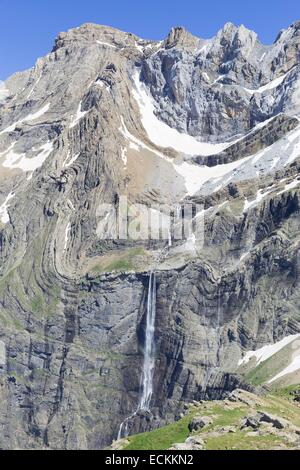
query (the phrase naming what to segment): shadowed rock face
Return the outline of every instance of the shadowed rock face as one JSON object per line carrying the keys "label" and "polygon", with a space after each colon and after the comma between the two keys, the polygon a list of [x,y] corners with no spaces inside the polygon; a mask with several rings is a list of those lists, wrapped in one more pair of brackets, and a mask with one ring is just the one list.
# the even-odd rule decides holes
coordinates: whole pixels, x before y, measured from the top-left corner
{"label": "shadowed rock face", "polygon": [[[164,42],[147,41],[109,27],[87,24],[59,35],[51,53],[38,61],[33,69],[13,75],[5,84],[7,92],[0,104],[0,399],[0,448],[100,449],[110,444],[117,434],[121,422],[135,411],[140,400],[149,272],[155,267],[157,272],[154,391],[150,413],[140,411],[129,423],[130,433],[151,429],[171,421],[180,414],[185,401],[222,398],[238,386],[252,391],[252,386],[235,372],[243,352],[258,348],[299,331],[299,143],[299,23],[294,24],[279,36],[272,46],[261,45],[252,31],[228,23],[212,40],[198,39],[182,28],[173,28]],[[98,205],[105,203],[117,207],[120,197],[126,195],[130,204],[167,205],[189,202],[204,204],[204,247],[197,239],[191,250],[187,241],[162,241],[104,240]],[[113,228],[115,221],[110,212],[107,223]]]}
{"label": "shadowed rock face", "polygon": [[159,117],[180,130],[196,136],[201,135],[205,140],[222,141],[248,131],[257,123],[275,115],[291,101],[291,95],[283,93],[282,87],[268,94],[272,95],[272,99],[267,99],[259,93],[251,93],[288,71],[292,72],[286,79],[293,81],[294,67],[299,67],[299,47],[298,22],[293,25],[279,37],[272,46],[264,46],[257,39],[256,34],[242,26],[238,27],[228,22],[212,40],[200,40],[192,42],[188,33],[181,28],[173,29],[164,44],[155,54],[151,54],[142,64],[142,76],[150,88],[156,102],[156,112]]}

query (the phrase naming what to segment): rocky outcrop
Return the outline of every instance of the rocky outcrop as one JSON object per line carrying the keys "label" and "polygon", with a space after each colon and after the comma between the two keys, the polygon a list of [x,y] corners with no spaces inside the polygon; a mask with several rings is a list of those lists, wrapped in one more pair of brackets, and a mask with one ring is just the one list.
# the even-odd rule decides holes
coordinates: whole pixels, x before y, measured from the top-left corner
{"label": "rocky outcrop", "polygon": [[234,161],[257,153],[273,144],[279,140],[289,132],[297,127],[299,122],[297,118],[288,117],[284,115],[278,115],[262,129],[254,130],[243,138],[232,144],[225,150],[215,155],[211,155],[208,157],[198,156],[193,158],[194,162],[200,165],[206,165],[210,167],[222,164],[230,163]]}
{"label": "rocky outcrop", "polygon": [[213,422],[213,420],[208,416],[198,416],[197,414],[189,424],[189,432],[198,431],[206,426],[207,426]]}

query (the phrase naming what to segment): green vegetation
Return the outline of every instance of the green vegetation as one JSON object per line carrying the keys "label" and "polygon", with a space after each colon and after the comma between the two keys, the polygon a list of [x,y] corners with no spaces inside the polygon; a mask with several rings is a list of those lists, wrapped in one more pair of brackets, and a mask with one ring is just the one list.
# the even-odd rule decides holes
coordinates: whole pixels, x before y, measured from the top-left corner
{"label": "green vegetation", "polygon": [[270,379],[275,375],[276,375],[276,367],[273,361],[272,357],[267,360],[263,362],[253,369],[248,372],[245,376],[246,381],[254,385],[260,385],[266,382]]}
{"label": "green vegetation", "polygon": [[60,289],[55,287],[54,287],[47,292],[43,293],[40,291],[34,293],[31,299],[31,309],[34,313],[48,317],[55,315],[60,299]]}
{"label": "green vegetation", "polygon": [[268,387],[276,387],[276,384],[268,384],[268,381],[272,378],[279,372],[283,370],[291,361],[292,351],[293,353],[292,344],[294,343],[290,343],[269,358],[258,365],[256,365],[255,359],[248,361],[250,362],[239,368],[238,372],[244,375],[246,381],[254,385],[267,384]]}
{"label": "green vegetation", "polygon": [[143,247],[135,247],[137,248],[132,248],[125,251],[112,252],[107,256],[103,256],[103,259],[99,261],[97,265],[93,267],[92,271],[98,273],[111,272],[134,271],[138,269],[142,261],[142,257],[146,255],[146,253]]}
{"label": "green vegetation", "polygon": [[[126,450],[141,450],[145,449],[150,450],[166,450],[174,443],[184,442],[190,434],[189,432],[188,425],[193,417],[197,414],[199,414],[199,408],[191,407],[188,415],[176,422],[159,429],[153,431],[135,435],[129,438],[130,444],[123,449]],[[214,423],[206,428],[207,431],[212,430],[216,426],[223,426],[232,424],[245,415],[245,406],[237,409],[226,410],[220,405],[215,405],[214,402],[207,402],[212,405],[207,409],[203,410],[202,414],[215,416]]]}
{"label": "green vegetation", "polygon": [[218,437],[207,438],[206,450],[266,450],[281,443],[281,440],[275,436],[271,435],[267,435],[254,437],[247,436],[247,433],[243,431],[238,431],[235,433],[228,433]]}
{"label": "green vegetation", "polygon": [[[26,311],[30,311],[38,316],[46,318],[50,317],[56,314],[61,295],[61,288],[55,285],[45,288],[45,292],[41,287],[37,279],[38,267],[36,264],[40,258],[42,250],[42,241],[37,238],[34,242],[34,249],[36,254],[36,258],[25,257],[17,261],[14,265],[5,275],[0,278],[0,294],[4,297],[8,293],[16,299],[22,308]],[[20,321],[15,318],[15,314],[2,308],[1,313],[1,319],[7,328],[12,327],[17,330],[24,330],[24,327]]]}
{"label": "green vegetation", "polygon": [[[211,424],[195,434],[204,439],[206,450],[222,450],[237,449],[241,450],[268,449],[281,445],[290,446],[284,437],[267,433],[259,435],[251,435],[245,429],[240,429],[242,420],[248,415],[260,411],[264,411],[288,420],[295,426],[300,426],[300,407],[292,399],[292,391],[299,389],[299,385],[285,388],[263,397],[257,397],[257,402],[250,406],[241,402],[233,403],[225,406],[224,402],[214,401],[202,403],[198,407],[190,406],[188,414],[178,421],[156,430],[131,436],[128,439],[129,443],[122,450],[167,450],[175,443],[182,443],[190,436],[188,426],[194,415],[209,416],[214,420]],[[235,431],[222,434],[218,431],[226,426],[234,427]]]}
{"label": "green vegetation", "polygon": [[291,399],[293,398],[293,392],[294,392],[300,389],[300,388],[299,384],[295,385],[292,385],[278,389],[273,391],[273,395],[284,398]]}
{"label": "green vegetation", "polygon": [[175,442],[183,442],[189,435],[188,425],[192,416],[189,415],[176,422],[159,429],[149,432],[138,434],[134,436],[130,437],[130,444],[123,450],[141,450],[145,449],[150,450],[163,450],[167,449]]}
{"label": "green vegetation", "polygon": [[111,264],[108,265],[107,270],[110,271],[122,271],[133,270],[133,265],[132,260],[128,259],[121,259],[113,261]]}
{"label": "green vegetation", "polygon": [[31,300],[31,308],[34,313],[39,313],[43,310],[45,306],[44,303],[44,299],[42,295],[38,294]]}

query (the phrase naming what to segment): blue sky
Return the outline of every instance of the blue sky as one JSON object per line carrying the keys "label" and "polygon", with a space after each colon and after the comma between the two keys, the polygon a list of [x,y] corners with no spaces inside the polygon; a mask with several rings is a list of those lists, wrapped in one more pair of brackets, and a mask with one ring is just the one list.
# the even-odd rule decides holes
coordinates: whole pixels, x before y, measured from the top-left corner
{"label": "blue sky", "polygon": [[160,39],[164,38],[172,26],[182,25],[196,35],[205,38],[212,37],[225,22],[230,21],[237,24],[243,24],[257,32],[261,41],[267,44],[272,43],[280,30],[300,18],[300,0],[180,0],[153,0],[149,1],[133,0],[0,0],[0,79],[4,79],[16,71],[31,67],[35,62],[37,58],[44,55],[50,51],[57,33],[87,22],[110,25],[120,29],[132,32],[144,38],[155,39]]}

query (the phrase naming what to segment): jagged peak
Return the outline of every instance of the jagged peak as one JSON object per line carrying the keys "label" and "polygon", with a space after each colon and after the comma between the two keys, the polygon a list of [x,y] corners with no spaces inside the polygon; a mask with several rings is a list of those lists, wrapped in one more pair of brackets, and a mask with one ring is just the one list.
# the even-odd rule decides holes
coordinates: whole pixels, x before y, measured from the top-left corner
{"label": "jagged peak", "polygon": [[257,34],[242,24],[238,26],[228,21],[218,32],[216,38],[221,41],[224,37],[228,42],[233,42],[236,38],[242,43],[256,42],[257,38]]}
{"label": "jagged peak", "polygon": [[289,40],[294,37],[296,37],[300,35],[300,20],[298,20],[293,23],[287,28],[281,30],[275,40],[274,43],[275,44],[279,42],[281,42]]}
{"label": "jagged peak", "polygon": [[95,40],[102,40],[108,42],[112,44],[122,42],[123,42],[129,37],[135,41],[139,41],[141,39],[139,37],[131,33],[125,32],[107,25],[100,25],[93,23],[85,23],[78,27],[72,28],[65,32],[60,32],[55,40],[55,44],[53,50],[54,51],[60,48],[69,43],[78,41],[87,42],[91,42]]}
{"label": "jagged peak", "polygon": [[231,22],[226,22],[222,28],[221,27],[220,31],[228,32],[226,31],[234,31],[232,30],[236,31],[238,28],[238,26]]}
{"label": "jagged peak", "polygon": [[[74,41],[88,41],[96,38],[110,40],[114,43],[115,40],[121,42],[129,36],[136,41],[141,41],[139,37],[131,33],[125,32],[110,26],[93,23],[84,23],[78,27],[72,28],[65,32],[60,32],[55,41],[53,52],[67,43]],[[218,42],[232,43],[237,40],[241,46],[253,44],[257,43],[257,34],[252,30],[248,28],[243,24],[237,25],[229,21],[224,24],[224,25],[210,41]],[[176,46],[191,47],[198,46],[201,39],[191,33],[184,26],[174,26],[168,34],[164,42],[165,48],[171,48]],[[273,44],[286,41],[296,36],[300,35],[300,20],[297,20],[287,28],[280,31]]]}
{"label": "jagged peak", "polygon": [[167,48],[171,48],[178,45],[183,46],[189,47],[190,46],[196,46],[199,42],[199,38],[193,35],[183,27],[181,26],[176,26],[171,29],[165,41],[165,47]]}

